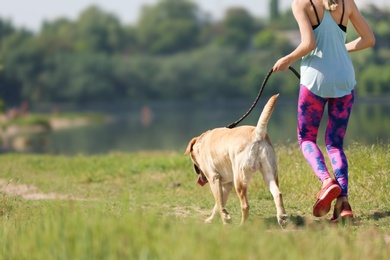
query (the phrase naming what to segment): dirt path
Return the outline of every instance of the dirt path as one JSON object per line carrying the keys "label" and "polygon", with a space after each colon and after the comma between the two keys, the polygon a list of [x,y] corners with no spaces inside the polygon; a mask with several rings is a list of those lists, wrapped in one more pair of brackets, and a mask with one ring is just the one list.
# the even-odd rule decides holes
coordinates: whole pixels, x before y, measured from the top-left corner
{"label": "dirt path", "polygon": [[74,198],[71,196],[60,195],[53,192],[49,193],[44,193],[40,191],[39,190],[36,186],[16,183],[14,179],[9,180],[9,181],[2,179],[0,179],[0,192],[11,196],[19,196],[27,200],[45,200],[58,199],[62,200],[67,199],[75,200],[79,200],[81,199]]}

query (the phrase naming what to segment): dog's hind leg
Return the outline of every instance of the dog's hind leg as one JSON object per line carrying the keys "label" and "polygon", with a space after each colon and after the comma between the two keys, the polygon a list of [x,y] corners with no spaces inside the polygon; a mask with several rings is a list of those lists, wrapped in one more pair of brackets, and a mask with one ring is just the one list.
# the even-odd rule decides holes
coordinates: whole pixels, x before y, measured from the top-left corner
{"label": "dog's hind leg", "polygon": [[[276,158],[276,156],[268,156],[262,158],[268,158],[263,160],[261,166],[261,172],[262,170],[264,180],[270,191],[273,197],[277,212],[277,218],[279,225],[283,228],[287,225],[287,215],[284,207],[282,194],[279,189],[278,182],[278,176],[277,168],[276,159],[268,159],[269,158]],[[274,153],[273,149],[270,149],[266,152],[270,153]]]}
{"label": "dog's hind leg", "polygon": [[287,222],[287,215],[284,207],[282,194],[279,189],[277,182],[277,179],[272,178],[268,178],[272,175],[270,172],[265,173],[267,174],[263,174],[264,179],[273,197],[277,212],[277,218],[279,225],[283,228],[286,226]]}
{"label": "dog's hind leg", "polygon": [[238,177],[236,177],[234,181],[237,194],[240,200],[242,216],[241,221],[241,226],[246,221],[249,216],[249,210],[250,208],[247,196],[248,188],[248,184],[246,183]]}
{"label": "dog's hind leg", "polygon": [[248,193],[249,183],[252,177],[252,174],[248,172],[245,175],[245,169],[237,170],[237,172],[239,172],[239,174],[235,174],[234,179],[234,186],[235,186],[238,197],[240,199],[241,209],[241,225],[243,225],[248,218],[249,216],[249,208],[250,210],[248,199]]}
{"label": "dog's hind leg", "polygon": [[[222,208],[226,208],[228,197],[232,189],[233,185],[232,183],[227,183],[222,185]],[[215,205],[210,216],[204,221],[207,223],[211,223],[215,216],[219,211],[218,203],[215,203]],[[229,220],[227,221],[231,221],[230,216],[228,218]],[[227,213],[226,209],[225,212]]]}
{"label": "dog's hind leg", "polygon": [[271,192],[274,199],[275,204],[277,211],[277,219],[279,224],[283,229],[287,224],[287,215],[284,206],[283,202],[283,198],[282,194],[279,190],[277,183],[277,181],[273,180],[271,180],[268,184],[268,186]]}

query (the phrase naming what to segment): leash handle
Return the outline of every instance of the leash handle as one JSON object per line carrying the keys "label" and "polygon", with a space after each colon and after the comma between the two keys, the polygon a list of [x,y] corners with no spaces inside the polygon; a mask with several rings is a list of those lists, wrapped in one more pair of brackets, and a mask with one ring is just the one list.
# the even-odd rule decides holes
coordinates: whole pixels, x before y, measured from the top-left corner
{"label": "leash handle", "polygon": [[[244,119],[249,115],[256,105],[261,96],[265,86],[268,81],[268,80],[273,72],[273,68],[271,68],[264,79],[258,94],[254,102],[246,113],[240,118],[236,121],[232,123],[225,127],[231,129],[235,127]],[[300,79],[300,75],[294,68],[290,66],[289,69],[295,74],[298,79]]]}

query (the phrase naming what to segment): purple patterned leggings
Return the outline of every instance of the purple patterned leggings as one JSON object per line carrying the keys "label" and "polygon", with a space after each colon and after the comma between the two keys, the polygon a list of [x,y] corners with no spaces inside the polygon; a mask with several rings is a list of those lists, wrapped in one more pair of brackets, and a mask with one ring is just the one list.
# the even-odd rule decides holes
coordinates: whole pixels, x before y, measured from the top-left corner
{"label": "purple patterned leggings", "polygon": [[316,142],[318,131],[325,107],[328,102],[328,121],[325,134],[325,141],[327,153],[331,163],[335,178],[342,189],[341,196],[348,196],[348,164],[346,156],[343,150],[344,137],[347,127],[349,118],[354,100],[354,90],[351,94],[338,98],[323,98],[314,94],[301,84],[298,103],[298,127],[297,129],[299,145],[304,156],[321,182],[330,177],[323,155]]}

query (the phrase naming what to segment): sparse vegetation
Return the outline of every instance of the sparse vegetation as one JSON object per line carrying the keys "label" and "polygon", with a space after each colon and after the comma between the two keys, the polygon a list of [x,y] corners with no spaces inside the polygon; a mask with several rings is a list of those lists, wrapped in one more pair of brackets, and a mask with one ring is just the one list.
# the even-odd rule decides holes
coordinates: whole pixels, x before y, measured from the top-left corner
{"label": "sparse vegetation", "polygon": [[[285,206],[291,223],[284,231],[277,224],[272,197],[260,176],[255,176],[249,191],[251,214],[247,225],[239,226],[240,206],[236,195],[232,194],[227,207],[233,218],[232,226],[222,226],[220,219],[209,225],[203,223],[214,203],[209,187],[196,185],[196,177],[189,158],[182,155],[182,152],[121,153],[93,156],[68,156],[3,154],[0,158],[1,178],[0,185],[0,218],[2,222],[0,232],[0,259],[388,259],[390,255],[390,180],[390,170],[389,145],[374,145],[370,147],[357,144],[347,150],[350,167],[350,199],[356,218],[350,225],[332,225],[327,220],[312,217],[311,210],[315,195],[320,185],[296,146],[276,146],[279,164],[280,187],[285,199]],[[24,184],[24,192],[16,192]],[[34,200],[32,193],[39,194]]]}

